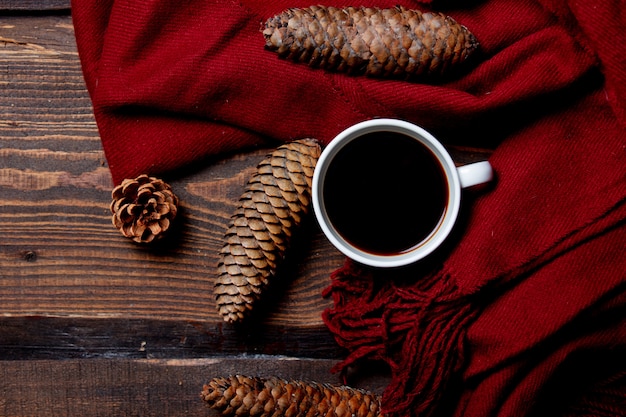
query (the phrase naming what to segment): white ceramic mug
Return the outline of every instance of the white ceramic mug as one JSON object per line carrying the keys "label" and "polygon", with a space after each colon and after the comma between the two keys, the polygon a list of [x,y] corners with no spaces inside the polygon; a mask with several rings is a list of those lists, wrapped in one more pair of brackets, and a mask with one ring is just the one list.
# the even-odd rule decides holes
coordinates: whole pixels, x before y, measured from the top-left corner
{"label": "white ceramic mug", "polygon": [[320,226],[331,243],[345,255],[363,264],[378,267],[396,267],[416,262],[431,253],[442,244],[453,228],[458,216],[462,193],[461,189],[492,181],[494,174],[491,165],[486,161],[469,164],[457,168],[449,154],[438,140],[422,128],[408,122],[394,119],[374,119],[354,125],[337,135],[323,151],[316,165],[312,188],[313,207]]}

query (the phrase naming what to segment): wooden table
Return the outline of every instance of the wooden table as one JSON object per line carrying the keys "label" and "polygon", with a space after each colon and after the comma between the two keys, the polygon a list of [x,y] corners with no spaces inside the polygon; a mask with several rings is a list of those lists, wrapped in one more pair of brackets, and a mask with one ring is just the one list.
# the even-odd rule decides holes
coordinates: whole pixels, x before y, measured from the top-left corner
{"label": "wooden table", "polygon": [[[112,184],[80,67],[68,0],[26,1],[0,1],[0,361],[0,416],[149,416],[214,415],[198,398],[204,381],[233,373],[339,382],[339,376],[330,373],[330,368],[345,356],[321,321],[321,312],[333,304],[320,295],[329,282],[329,274],[343,263],[343,256],[328,243],[312,219],[304,227],[290,259],[252,319],[242,326],[226,325],[216,313],[213,289],[218,253],[229,218],[252,170],[269,149],[210,160],[203,169],[168,180],[181,200],[184,221],[171,244],[150,248],[139,247],[120,235],[111,223],[109,208]],[[359,373],[349,384],[381,393],[386,383],[385,369]],[[450,148],[460,162],[484,158],[487,151]]]}

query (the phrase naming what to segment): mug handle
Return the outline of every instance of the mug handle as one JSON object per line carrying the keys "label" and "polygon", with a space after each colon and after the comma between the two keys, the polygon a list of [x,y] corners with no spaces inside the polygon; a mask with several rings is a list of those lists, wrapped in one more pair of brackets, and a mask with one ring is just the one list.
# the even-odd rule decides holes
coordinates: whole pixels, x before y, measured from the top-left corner
{"label": "mug handle", "polygon": [[485,183],[494,179],[494,172],[491,164],[487,161],[482,161],[480,162],[473,163],[458,167],[457,170],[459,176],[461,187],[465,188]]}

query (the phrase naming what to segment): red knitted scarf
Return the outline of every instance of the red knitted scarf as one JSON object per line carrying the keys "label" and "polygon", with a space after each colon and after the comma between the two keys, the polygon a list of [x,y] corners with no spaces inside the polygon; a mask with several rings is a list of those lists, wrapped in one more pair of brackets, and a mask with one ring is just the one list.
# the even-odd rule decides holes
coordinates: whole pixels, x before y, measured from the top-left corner
{"label": "red knitted scarf", "polygon": [[[98,126],[114,182],[143,173],[162,174],[214,154],[278,140],[315,137],[325,144],[347,126],[374,117],[396,117],[419,124],[447,143],[496,148],[490,160],[499,178],[492,190],[465,191],[462,220],[446,246],[427,261],[399,270],[372,270],[349,262],[334,274],[326,294],[334,299],[334,308],[324,313],[325,322],[349,355],[339,370],[366,359],[382,360],[391,366],[392,381],[384,396],[384,407],[391,415],[435,416],[625,415],[626,357],[625,315],[626,227],[626,53],[626,11],[620,1],[584,2],[569,0],[491,0],[468,2],[404,2],[405,8],[438,8],[469,28],[480,42],[480,53],[462,76],[433,84],[364,78],[331,73],[288,62],[265,50],[259,27],[263,21],[289,7],[309,7],[303,0],[215,0],[184,2],[169,0],[80,0],[72,3],[78,47]],[[395,0],[362,0],[359,5],[393,8]]]}

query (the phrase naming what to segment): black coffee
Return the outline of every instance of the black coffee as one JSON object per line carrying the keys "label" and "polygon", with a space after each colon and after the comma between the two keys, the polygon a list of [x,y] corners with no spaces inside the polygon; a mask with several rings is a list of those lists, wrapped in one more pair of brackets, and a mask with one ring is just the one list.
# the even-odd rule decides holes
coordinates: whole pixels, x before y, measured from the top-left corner
{"label": "black coffee", "polygon": [[448,201],[448,189],[443,168],[430,150],[415,140],[403,134],[390,132],[377,132],[364,135],[350,142],[339,151],[329,166],[323,187],[323,199],[329,219],[341,236],[352,245],[366,252],[381,255],[392,255],[409,251],[424,241],[439,224],[444,214]]}

